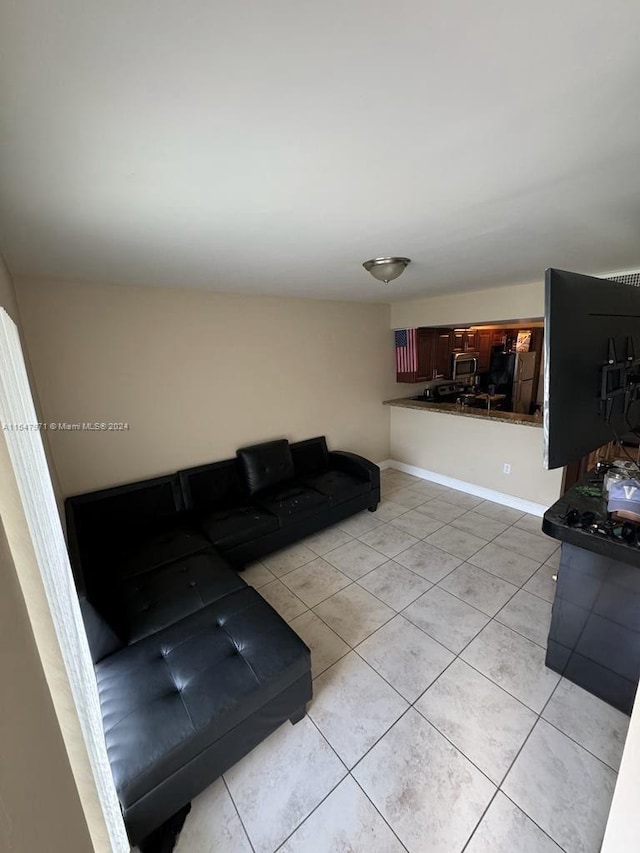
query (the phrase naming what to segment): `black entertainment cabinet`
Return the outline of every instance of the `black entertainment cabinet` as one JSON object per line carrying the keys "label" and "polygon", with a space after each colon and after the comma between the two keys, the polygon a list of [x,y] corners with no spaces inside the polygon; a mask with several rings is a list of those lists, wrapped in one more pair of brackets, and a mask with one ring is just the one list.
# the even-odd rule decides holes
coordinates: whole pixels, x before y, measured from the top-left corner
{"label": "black entertainment cabinet", "polygon": [[561,556],[546,655],[547,666],[627,714],[631,712],[640,674],[640,546],[629,545],[569,524],[566,516],[570,509],[593,513],[596,521],[603,522],[608,518],[606,499],[585,495],[584,486],[602,489],[602,476],[590,475],[572,488],[544,514],[542,530],[562,542]]}

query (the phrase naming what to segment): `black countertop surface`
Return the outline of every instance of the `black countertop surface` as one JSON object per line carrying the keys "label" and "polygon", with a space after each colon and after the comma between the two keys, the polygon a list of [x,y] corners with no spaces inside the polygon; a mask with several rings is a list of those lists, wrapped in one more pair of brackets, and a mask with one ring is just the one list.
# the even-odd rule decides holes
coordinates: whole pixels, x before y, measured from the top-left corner
{"label": "black countertop surface", "polygon": [[[559,540],[599,554],[605,557],[627,563],[640,569],[640,547],[630,545],[623,541],[619,541],[567,524],[567,515],[570,510],[577,509],[579,513],[590,512],[594,513],[596,521],[603,522],[610,518],[607,508],[607,500],[602,495],[602,476],[592,473],[575,485],[559,500],[546,511],[543,518],[542,528],[545,533]],[[600,496],[592,497],[585,494],[583,490],[585,486],[600,489]]]}

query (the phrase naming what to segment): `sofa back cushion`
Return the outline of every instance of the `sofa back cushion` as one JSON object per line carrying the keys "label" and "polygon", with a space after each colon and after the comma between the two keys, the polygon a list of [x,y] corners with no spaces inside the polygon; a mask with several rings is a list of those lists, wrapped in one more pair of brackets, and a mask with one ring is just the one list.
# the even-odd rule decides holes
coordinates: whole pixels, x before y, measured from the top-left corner
{"label": "sofa back cushion", "polygon": [[324,472],[328,466],[328,451],[325,436],[320,436],[291,444],[290,447],[295,467],[296,477],[305,477]]}
{"label": "sofa back cushion", "polygon": [[92,564],[103,561],[106,554],[116,549],[122,550],[126,542],[135,542],[145,537],[150,530],[155,530],[172,521],[183,508],[180,485],[176,474],[67,498],[66,510],[70,552],[77,588],[83,592],[87,579],[80,577]]}
{"label": "sofa back cushion", "polygon": [[249,493],[253,495],[267,488],[291,479],[295,476],[295,469],[290,447],[286,439],[263,443],[239,449],[237,453],[242,465]]}
{"label": "sofa back cushion", "polygon": [[203,511],[236,506],[247,501],[247,492],[244,480],[244,474],[239,460],[235,458],[187,469],[179,472],[180,479],[185,505],[188,510]]}
{"label": "sofa back cushion", "polygon": [[115,533],[120,537],[124,534],[134,534],[138,531],[157,526],[172,518],[182,510],[182,501],[177,474],[139,482],[69,498],[67,502],[72,505],[75,518],[76,530],[79,536],[99,534],[109,536]]}

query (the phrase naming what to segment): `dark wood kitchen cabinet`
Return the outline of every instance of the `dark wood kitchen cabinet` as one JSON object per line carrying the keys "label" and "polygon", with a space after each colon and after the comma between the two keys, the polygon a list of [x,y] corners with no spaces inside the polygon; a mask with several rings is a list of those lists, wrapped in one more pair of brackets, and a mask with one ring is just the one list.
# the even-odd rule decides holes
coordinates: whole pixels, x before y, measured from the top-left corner
{"label": "dark wood kitchen cabinet", "polygon": [[464,351],[469,352],[478,352],[478,330],[468,330],[465,332],[464,345]]}
{"label": "dark wood kitchen cabinet", "polygon": [[477,350],[479,354],[478,363],[478,372],[480,373],[488,371],[490,367],[491,348],[493,344],[494,334],[492,330],[485,330],[481,329],[476,332],[477,340]]}
{"label": "dark wood kitchen cabinet", "polygon": [[433,366],[436,370],[437,378],[441,377],[446,379],[451,378],[451,350],[450,341],[451,329],[436,329],[434,364]]}
{"label": "dark wood kitchen cabinet", "polygon": [[450,338],[450,352],[455,353],[464,352],[466,347],[465,347],[467,332],[464,330],[452,330]]}
{"label": "dark wood kitchen cabinet", "polygon": [[435,378],[450,378],[451,329],[425,328],[419,328],[417,334],[417,345],[418,367],[416,381],[431,380]]}
{"label": "dark wood kitchen cabinet", "polygon": [[478,332],[474,330],[453,329],[450,335],[450,353],[469,352],[474,352],[478,351]]}
{"label": "dark wood kitchen cabinet", "polygon": [[420,328],[417,332],[417,355],[418,367],[416,380],[421,381],[428,378],[432,378],[434,354],[434,329]]}

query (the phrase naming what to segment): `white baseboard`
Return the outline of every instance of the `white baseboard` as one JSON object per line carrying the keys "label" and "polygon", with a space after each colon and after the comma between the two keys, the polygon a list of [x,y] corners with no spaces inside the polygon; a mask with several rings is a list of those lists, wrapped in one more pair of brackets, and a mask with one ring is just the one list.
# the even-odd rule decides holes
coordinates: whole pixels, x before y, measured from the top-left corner
{"label": "white baseboard", "polygon": [[391,459],[377,464],[382,469],[392,468],[435,483],[472,494],[479,497],[537,516],[542,517],[548,508],[544,505],[454,478]]}

